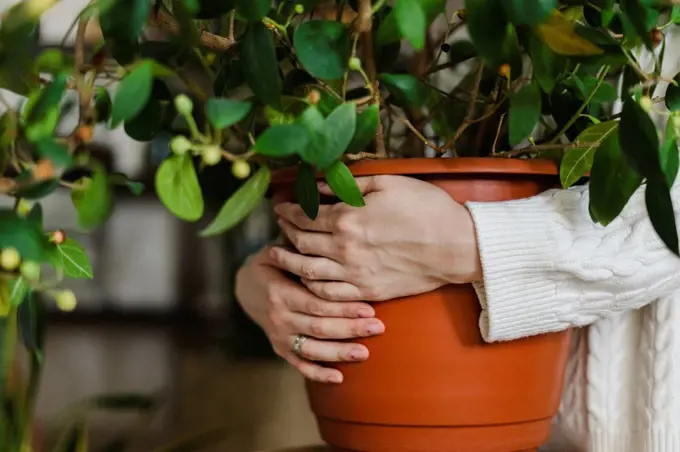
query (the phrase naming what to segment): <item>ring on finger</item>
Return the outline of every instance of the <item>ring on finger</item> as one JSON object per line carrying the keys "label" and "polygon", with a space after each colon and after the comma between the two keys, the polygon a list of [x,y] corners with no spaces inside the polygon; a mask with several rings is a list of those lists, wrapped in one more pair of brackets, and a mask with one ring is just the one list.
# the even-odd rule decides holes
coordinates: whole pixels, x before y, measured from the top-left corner
{"label": "ring on finger", "polygon": [[299,334],[294,337],[292,347],[293,352],[300,358],[304,358],[303,351],[302,353],[302,348],[307,339],[308,339],[307,336],[301,335]]}

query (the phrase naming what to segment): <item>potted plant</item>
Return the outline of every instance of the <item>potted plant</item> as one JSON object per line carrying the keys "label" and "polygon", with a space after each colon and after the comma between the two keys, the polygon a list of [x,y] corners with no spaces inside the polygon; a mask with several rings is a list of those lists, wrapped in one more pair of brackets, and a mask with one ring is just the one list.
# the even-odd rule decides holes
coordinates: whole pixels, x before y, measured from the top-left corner
{"label": "potted plant", "polygon": [[[6,11],[0,31],[1,86],[28,98],[21,106],[8,105],[0,121],[3,173],[0,191],[15,198],[14,208],[0,210],[0,313],[3,317],[3,362],[8,363],[18,332],[34,363],[25,401],[31,406],[42,354],[42,293],[68,311],[75,305],[73,293],[57,289],[61,277],[92,277],[87,255],[79,245],[60,231],[43,231],[39,199],[57,189],[70,189],[82,228],[94,228],[106,220],[113,206],[112,186],[120,185],[136,191],[143,187],[120,174],[111,174],[88,149],[93,125],[123,126],[132,138],[153,141],[163,160],[155,174],[155,189],[164,205],[179,218],[193,223],[206,215],[199,175],[206,166],[224,165],[244,181],[202,231],[203,236],[219,235],[239,223],[266,197],[271,185],[278,200],[295,199],[313,219],[321,201],[316,182],[323,177],[341,201],[360,208],[364,203],[353,176],[379,174],[406,174],[436,183],[459,201],[497,201],[529,196],[559,184],[566,188],[590,177],[590,211],[593,221],[606,225],[617,217],[634,191],[644,184],[649,215],[658,235],[677,255],[678,241],[669,189],[677,175],[680,92],[677,81],[661,75],[665,52],[664,33],[680,20],[680,8],[670,2],[637,0],[466,0],[463,10],[447,11],[445,0],[221,0],[94,0],[79,15],[73,55],[58,49],[37,50],[31,39],[41,14],[52,6],[54,0],[25,0]],[[546,440],[559,401],[569,338],[568,332],[500,344],[484,344],[476,327],[480,308],[471,287],[451,286],[420,296],[379,304],[375,312],[388,326],[386,335],[368,340],[372,353],[370,361],[343,367],[346,382],[339,386],[307,385],[324,439],[338,447],[362,451],[533,450]],[[87,24],[97,19],[102,28],[103,41],[91,49],[83,40]],[[56,126],[73,109],[79,124],[65,132]],[[655,111],[669,118],[660,138],[650,116]],[[2,446],[13,451],[22,445],[24,428],[13,439]],[[41,277],[42,263],[56,270],[56,277]],[[656,91],[659,84],[669,85],[664,97]],[[117,84],[113,96],[105,87]],[[652,63],[641,65],[641,55]],[[21,410],[26,421],[31,410]]]}

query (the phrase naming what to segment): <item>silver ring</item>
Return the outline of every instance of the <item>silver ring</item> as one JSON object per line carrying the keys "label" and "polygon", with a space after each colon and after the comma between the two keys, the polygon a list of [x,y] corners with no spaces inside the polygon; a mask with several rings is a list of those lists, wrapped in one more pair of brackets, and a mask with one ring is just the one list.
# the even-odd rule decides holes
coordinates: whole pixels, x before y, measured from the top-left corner
{"label": "silver ring", "polygon": [[304,357],[303,355],[302,348],[304,344],[308,338],[306,336],[297,334],[299,335],[296,335],[293,341],[292,348],[294,352],[297,356],[302,358]]}

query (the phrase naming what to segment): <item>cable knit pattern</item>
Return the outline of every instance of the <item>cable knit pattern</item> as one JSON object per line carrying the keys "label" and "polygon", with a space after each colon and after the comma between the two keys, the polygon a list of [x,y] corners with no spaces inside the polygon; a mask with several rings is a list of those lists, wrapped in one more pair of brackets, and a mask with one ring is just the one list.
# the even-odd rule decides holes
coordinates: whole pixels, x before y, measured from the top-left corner
{"label": "cable knit pattern", "polygon": [[[588,186],[564,190],[552,190],[528,199],[497,203],[467,203],[475,223],[484,274],[483,281],[475,284],[482,308],[479,324],[483,336],[488,342],[503,341],[575,327],[589,327],[577,331],[567,369],[564,395],[554,430],[567,439],[550,445],[545,450],[560,452],[680,452],[680,384],[680,333],[680,259],[667,250],[653,229],[646,210],[643,187],[636,192],[620,216],[607,227],[593,224],[588,211]],[[678,220],[680,216],[680,183],[671,191]]]}

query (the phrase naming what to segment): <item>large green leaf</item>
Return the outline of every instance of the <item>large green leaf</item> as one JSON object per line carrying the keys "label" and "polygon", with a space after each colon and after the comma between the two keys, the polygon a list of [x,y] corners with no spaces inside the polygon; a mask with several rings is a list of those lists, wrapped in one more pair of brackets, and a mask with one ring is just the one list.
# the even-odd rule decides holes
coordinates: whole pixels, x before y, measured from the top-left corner
{"label": "large green leaf", "polygon": [[422,8],[420,0],[398,0],[395,5],[394,12],[399,30],[401,35],[409,41],[416,50],[422,50],[425,44],[426,36],[428,25],[426,13]]}
{"label": "large green leaf", "polygon": [[467,24],[469,33],[477,50],[487,65],[493,68],[497,68],[505,62],[503,45],[506,40],[508,20],[503,7],[503,0],[466,0],[465,3]]}
{"label": "large green leaf", "polygon": [[[379,47],[388,44],[398,42],[402,36],[399,30],[396,15],[396,11],[392,10],[381,23],[377,31],[377,37],[376,41]],[[425,13],[427,23],[431,23],[434,18],[441,13],[445,13],[446,5],[446,0],[418,0],[419,6]]]}
{"label": "large green leaf", "polygon": [[655,230],[665,245],[676,255],[680,255],[677,228],[670,190],[665,181],[654,181],[648,180],[645,189],[645,199],[648,213],[653,226]]}
{"label": "large green leaf", "polygon": [[84,248],[73,238],[68,237],[62,244],[55,245],[51,252],[51,260],[55,268],[61,269],[66,277],[77,279],[93,279],[93,273],[92,266],[88,255]]}
{"label": "large green leaf", "polygon": [[270,10],[271,0],[236,0],[237,12],[243,17],[251,21],[258,21],[265,17]]}
{"label": "large green leaf", "polygon": [[298,167],[298,169],[295,186],[296,199],[305,213],[310,219],[315,220],[318,214],[320,201],[320,196],[317,183],[315,171],[309,164],[302,162]]}
{"label": "large green leaf", "polygon": [[579,135],[576,141],[579,144],[583,143],[588,145],[571,149],[567,151],[560,165],[560,179],[563,187],[567,188],[571,186],[587,174],[591,170],[596,151],[609,136],[616,133],[618,125],[618,121],[608,121],[591,126]]}
{"label": "large green leaf", "polygon": [[557,6],[557,0],[505,0],[503,4],[511,21],[517,25],[535,25],[544,21],[549,17],[551,13]]}
{"label": "large green leaf", "polygon": [[19,329],[23,344],[26,348],[37,356],[39,360],[42,360],[45,340],[45,331],[47,323],[47,312],[44,303],[40,297],[31,294],[18,308],[18,315]]}
{"label": "large green leaf", "polygon": [[327,138],[325,151],[321,154],[316,162],[314,162],[319,170],[323,171],[340,157],[347,149],[354,135],[356,128],[356,104],[350,102],[341,105],[330,114],[324,122],[323,129],[324,134]]}
{"label": "large green leaf", "polygon": [[35,123],[45,121],[50,113],[58,109],[66,88],[68,77],[65,73],[58,73],[52,82],[36,93],[35,97],[29,98],[24,110],[23,115],[26,124],[31,125]]}
{"label": "large green leaf", "polygon": [[538,123],[541,113],[541,94],[539,86],[536,82],[532,82],[519,90],[510,97],[509,124],[509,140],[511,145],[514,146],[520,143],[530,135]]}
{"label": "large green leaf", "polygon": [[112,3],[110,8],[100,8],[99,20],[103,36],[110,52],[120,65],[125,65],[132,63],[139,54],[140,50],[138,37],[144,27],[150,11],[151,3],[147,0],[120,0]]}
{"label": "large green leaf", "polygon": [[651,30],[652,26],[651,24],[654,22],[655,14],[647,4],[647,0],[620,0],[620,6],[623,12],[632,25],[636,33],[648,49],[653,49],[653,45],[649,31]]}
{"label": "large green leaf", "polygon": [[124,129],[128,136],[138,141],[151,141],[162,127],[163,117],[163,108],[160,101],[156,99],[150,99],[147,103],[137,115],[131,119],[126,120],[124,124]]}
{"label": "large green leaf", "polygon": [[306,147],[300,148],[299,153],[303,161],[313,165],[319,160],[327,148],[327,143],[328,139],[326,135],[324,126],[325,118],[319,109],[315,106],[310,106],[297,118],[296,123],[302,126],[306,129],[309,140]]}
{"label": "large green leaf", "polygon": [[448,52],[450,63],[455,65],[461,63],[477,56],[477,51],[474,45],[471,41],[465,40],[460,40],[451,44],[450,50]]}
{"label": "large green leaf", "polygon": [[108,180],[108,175],[105,169],[98,165],[94,170],[91,178],[82,178],[79,184],[82,188],[74,189],[71,194],[72,201],[78,213],[78,222],[81,227],[87,229],[95,228],[107,220],[111,212],[112,196]]}
{"label": "large green leaf", "polygon": [[347,152],[354,153],[362,151],[372,142],[376,135],[380,119],[379,117],[380,113],[378,105],[372,105],[357,116],[356,123],[356,127],[354,135],[348,147]]}
{"label": "large green leaf", "polygon": [[302,23],[295,33],[294,44],[296,54],[303,66],[311,75],[326,80],[341,79],[346,71],[351,53],[351,41],[347,27],[338,22],[317,20],[313,20]]}
{"label": "large green leaf", "polygon": [[17,213],[10,209],[0,209],[0,249],[11,247],[15,248],[24,259],[34,261],[45,261],[47,258],[47,248],[48,242],[41,229],[39,224],[19,216]]}
{"label": "large green leaf", "polygon": [[29,284],[25,278],[20,276],[10,280],[8,284],[10,302],[12,306],[18,306],[24,302],[26,298],[30,291],[30,287]]}
{"label": "large green leaf", "polygon": [[615,219],[621,212],[634,192],[640,187],[642,179],[630,164],[621,151],[618,134],[610,134],[595,154],[590,179],[590,190],[589,207],[593,220],[605,226]]}
{"label": "large green leaf", "polygon": [[680,5],[677,5],[673,6],[671,18],[674,24],[680,24]]}
{"label": "large green leaf", "polygon": [[282,85],[272,33],[265,25],[259,22],[250,24],[240,47],[243,74],[248,84],[257,98],[264,103],[278,108],[281,100]]}
{"label": "large green leaf", "polygon": [[409,74],[380,74],[379,78],[390,93],[401,106],[405,106],[417,108],[422,106],[429,100],[430,89],[422,82],[417,78]]}
{"label": "large green leaf", "polygon": [[354,177],[348,167],[341,161],[337,161],[324,172],[325,179],[332,191],[340,200],[349,205],[355,207],[363,207],[365,204],[363,197]]}
{"label": "large green leaf", "polygon": [[298,124],[277,124],[266,130],[263,134],[259,136],[253,148],[260,154],[270,157],[284,157],[299,154],[306,148],[309,141],[309,136],[305,127]]}
{"label": "large green leaf", "polygon": [[[672,84],[669,84],[665,96],[665,103],[668,109],[672,111],[680,111],[680,86]],[[674,80],[676,83],[680,84],[680,74],[677,74]]]}
{"label": "large green leaf", "polygon": [[126,120],[133,118],[140,113],[150,98],[153,82],[153,65],[149,62],[143,62],[122,79],[114,98],[111,116],[111,126],[114,127]]}
{"label": "large green leaf", "polygon": [[537,34],[542,41],[554,52],[561,55],[576,56],[584,56],[599,55],[603,53],[602,49],[593,43],[582,37],[575,31],[573,23],[568,20],[560,13],[556,11],[544,23],[537,25],[536,30]]}
{"label": "large green leaf", "polygon": [[660,161],[661,167],[669,187],[673,186],[678,173],[678,171],[680,164],[680,157],[678,149],[678,139],[677,132],[672,117],[667,123],[664,142],[660,149]]}
{"label": "large green leaf", "polygon": [[219,212],[216,217],[199,235],[205,237],[217,235],[230,229],[238,224],[248,216],[260,203],[264,198],[268,188],[271,176],[271,172],[267,166],[262,167],[248,180],[228,199]]}
{"label": "large green leaf", "polygon": [[219,130],[229,127],[239,122],[248,115],[252,107],[252,103],[247,101],[239,101],[221,98],[210,98],[205,107],[206,115],[212,126]]}
{"label": "large green leaf", "polygon": [[555,86],[558,78],[565,66],[563,59],[557,55],[546,45],[542,41],[533,35],[529,42],[529,53],[531,58],[534,78],[538,83],[544,92],[551,93]]}
{"label": "large green leaf", "polygon": [[195,168],[191,158],[187,154],[179,156],[174,155],[165,160],[156,172],[155,183],[156,191],[162,203],[176,216],[187,221],[197,221],[204,213],[204,201]]}
{"label": "large green leaf", "polygon": [[648,179],[658,180],[663,178],[659,157],[659,141],[654,123],[644,110],[633,98],[629,97],[624,103],[619,131],[621,148],[623,152],[640,175]]}

